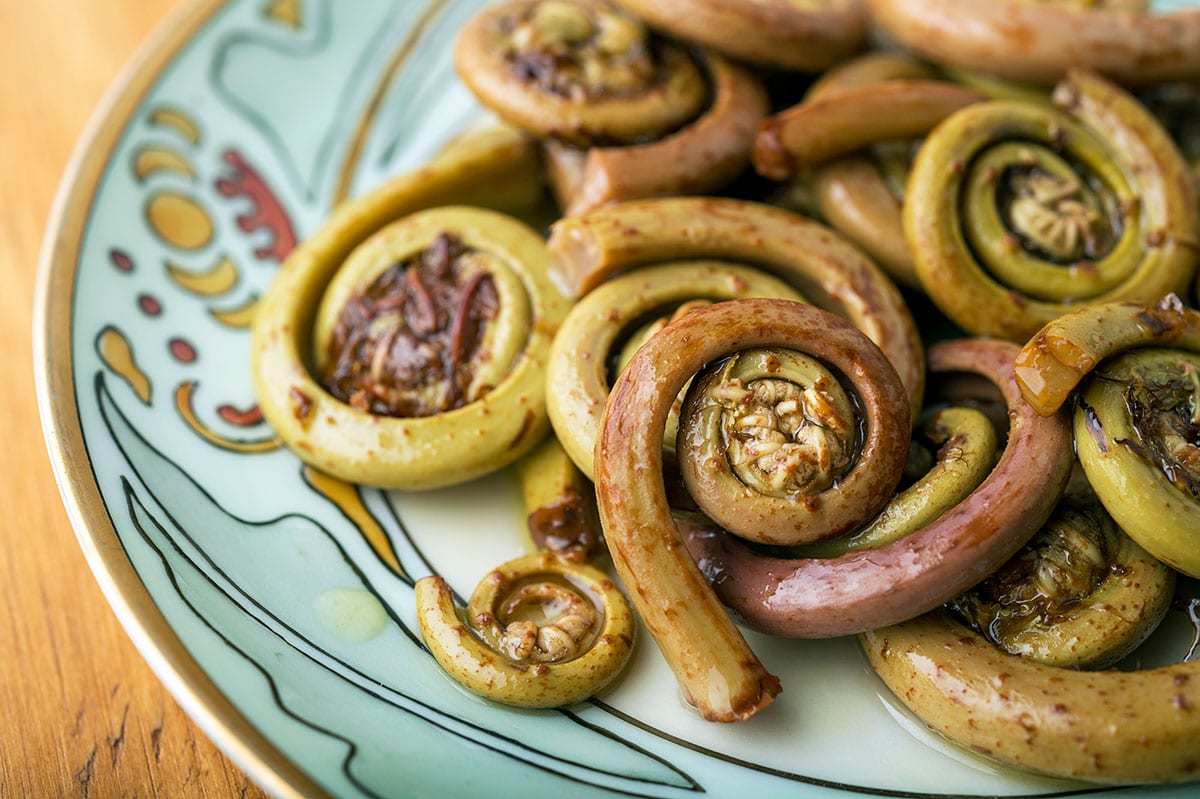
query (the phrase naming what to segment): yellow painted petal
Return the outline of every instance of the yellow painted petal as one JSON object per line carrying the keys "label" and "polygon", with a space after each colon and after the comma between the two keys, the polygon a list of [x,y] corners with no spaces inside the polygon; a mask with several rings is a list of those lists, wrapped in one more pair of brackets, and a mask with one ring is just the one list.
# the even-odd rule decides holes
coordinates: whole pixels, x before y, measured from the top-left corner
{"label": "yellow painted petal", "polygon": [[217,321],[226,326],[236,328],[249,328],[253,322],[254,317],[259,305],[259,298],[255,296],[248,299],[243,305],[233,308],[224,310],[220,309],[210,309],[210,313]]}
{"label": "yellow painted petal", "polygon": [[144,181],[153,174],[163,171],[172,172],[191,180],[195,180],[195,171],[187,159],[175,151],[164,147],[145,147],[138,151],[134,160],[134,173],[139,181]]}
{"label": "yellow painted petal", "polygon": [[303,14],[299,0],[275,0],[265,8],[264,15],[275,22],[286,26],[294,30],[299,30],[303,25]]}
{"label": "yellow painted petal", "polygon": [[97,348],[100,356],[107,367],[127,382],[143,403],[149,404],[151,397],[151,381],[136,363],[131,346],[127,338],[116,328],[107,325],[101,332],[97,341]]}
{"label": "yellow painted petal", "polygon": [[306,466],[304,470],[304,477],[309,484],[339,507],[346,516],[359,527],[360,531],[380,558],[399,575],[405,574],[385,532],[364,504],[356,486]]}
{"label": "yellow painted petal", "polygon": [[228,257],[221,257],[211,268],[198,272],[188,270],[175,263],[168,262],[167,266],[168,274],[176,284],[188,291],[203,296],[216,296],[231,290],[237,283],[239,275],[236,265]]}
{"label": "yellow painted petal", "polygon": [[173,129],[194,145],[199,143],[201,139],[201,134],[199,126],[191,117],[184,112],[170,107],[157,107],[149,113],[149,123],[157,127],[167,127]]}

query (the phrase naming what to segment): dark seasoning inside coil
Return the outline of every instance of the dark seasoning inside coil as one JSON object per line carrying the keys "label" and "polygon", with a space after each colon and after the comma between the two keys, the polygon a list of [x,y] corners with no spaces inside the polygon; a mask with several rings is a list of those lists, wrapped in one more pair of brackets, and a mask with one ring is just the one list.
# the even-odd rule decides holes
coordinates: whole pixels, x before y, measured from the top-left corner
{"label": "dark seasoning inside coil", "polygon": [[472,258],[472,250],[453,234],[443,233],[425,250],[409,260],[393,264],[344,307],[329,344],[329,362],[321,379],[332,395],[358,409],[374,414],[403,417],[427,416],[461,407],[480,393],[472,385],[472,363],[480,351],[488,323],[495,318],[500,303],[493,280]]}

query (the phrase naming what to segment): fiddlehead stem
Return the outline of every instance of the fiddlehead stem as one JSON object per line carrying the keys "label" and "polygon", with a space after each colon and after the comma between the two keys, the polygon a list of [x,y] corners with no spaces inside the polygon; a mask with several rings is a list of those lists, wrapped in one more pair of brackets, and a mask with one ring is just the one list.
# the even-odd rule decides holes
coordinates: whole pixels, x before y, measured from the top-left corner
{"label": "fiddlehead stem", "polygon": [[873,20],[906,48],[935,61],[1023,82],[1050,86],[1072,68],[1087,68],[1108,75],[1125,85],[1145,85],[1200,76],[1200,12],[1190,8],[1167,11],[1150,10],[1145,0],[874,0],[866,0]]}
{"label": "fiddlehead stem", "polygon": [[894,626],[865,633],[860,640],[874,670],[905,705],[932,729],[975,751],[1017,767],[1044,774],[1108,784],[1185,782],[1195,778],[1195,742],[1200,734],[1200,714],[1193,712],[1200,700],[1200,662],[1179,663],[1141,671],[1085,671],[1042,664],[999,650],[980,634],[953,620],[946,612],[937,612]]}
{"label": "fiddlehead stem", "polygon": [[845,0],[818,2],[787,0],[762,0],[750,3],[739,0],[617,0],[623,5],[653,25],[687,40],[698,42],[745,62],[789,70],[813,71],[822,69],[861,48],[865,44],[866,20],[859,5]]}
{"label": "fiddlehead stem", "polygon": [[956,111],[986,99],[983,95],[969,88],[942,81],[898,79],[830,90],[769,118],[761,123],[755,140],[753,160],[757,171],[768,178],[782,180],[792,177],[798,168],[815,165],[856,151],[879,142],[919,138]]}

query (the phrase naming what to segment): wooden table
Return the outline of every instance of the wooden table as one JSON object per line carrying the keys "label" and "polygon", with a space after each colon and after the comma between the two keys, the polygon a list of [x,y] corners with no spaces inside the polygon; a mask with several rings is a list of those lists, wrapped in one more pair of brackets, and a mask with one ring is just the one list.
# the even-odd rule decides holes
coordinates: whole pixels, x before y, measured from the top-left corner
{"label": "wooden table", "polygon": [[31,367],[33,298],[39,250],[52,199],[75,143],[105,90],[148,34],[168,17],[181,0],[0,0],[0,136],[0,263],[10,283],[0,295],[0,383],[7,389],[0,405],[0,511],[0,593],[4,597],[0,639],[0,797],[186,797],[262,796],[263,792],[221,753],[182,711],[138,654],[106,603],[84,559],[62,505],[43,442]]}

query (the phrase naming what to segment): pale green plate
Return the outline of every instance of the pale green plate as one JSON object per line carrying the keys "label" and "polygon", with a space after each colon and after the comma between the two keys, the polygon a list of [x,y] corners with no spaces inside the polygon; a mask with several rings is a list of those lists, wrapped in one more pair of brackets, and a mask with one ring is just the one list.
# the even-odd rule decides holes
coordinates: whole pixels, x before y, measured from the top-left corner
{"label": "pale green plate", "polygon": [[[527,551],[514,479],[506,473],[462,488],[412,496],[371,491],[325,494],[255,415],[248,361],[248,316],[289,248],[320,225],[338,198],[355,195],[425,161],[480,113],[450,69],[454,32],[482,1],[202,0],[166,28],[115,90],[80,149],[59,203],[41,277],[38,331],[39,384],[49,443],[74,525],[100,584],[147,660],[206,732],[261,784],[280,795],[327,793],[340,796],[636,796],[1079,795],[1093,789],[1003,770],[937,739],[891,702],[850,639],[807,643],[750,636],[752,645],[786,690],[769,712],[732,728],[704,723],[682,706],[673,679],[647,636],[627,673],[601,700],[558,711],[518,711],[477,699],[448,680],[418,642],[411,586],[414,579],[437,571],[464,595],[489,568]],[[1156,796],[1189,796],[1183,787]]]}

